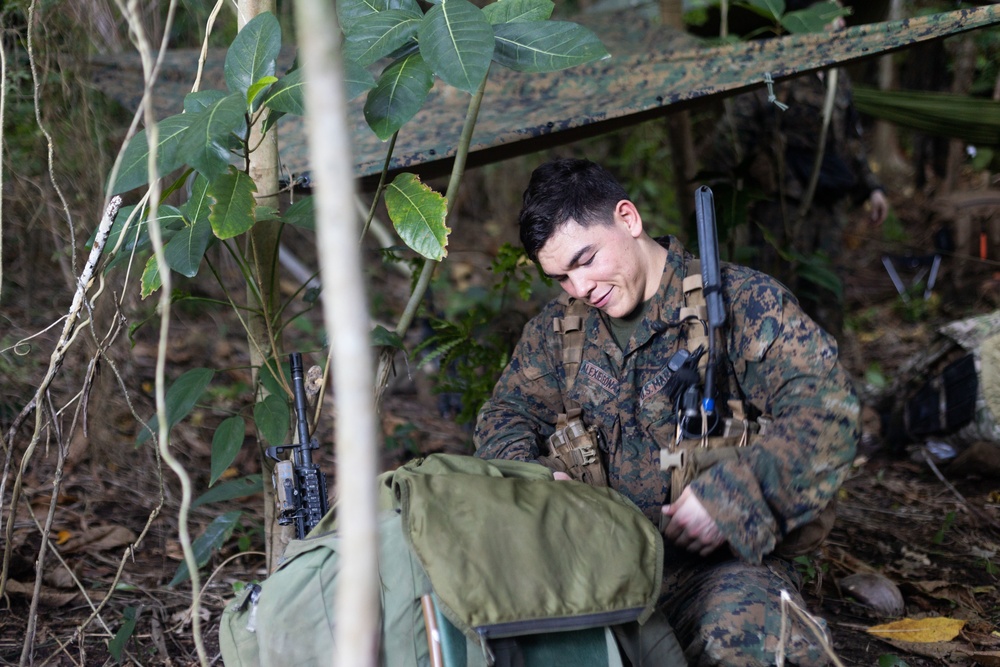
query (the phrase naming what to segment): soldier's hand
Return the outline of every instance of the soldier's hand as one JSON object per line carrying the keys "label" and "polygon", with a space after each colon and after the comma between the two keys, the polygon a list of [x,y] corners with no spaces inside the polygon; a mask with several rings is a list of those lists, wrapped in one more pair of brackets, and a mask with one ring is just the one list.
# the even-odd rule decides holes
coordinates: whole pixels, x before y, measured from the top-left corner
{"label": "soldier's hand", "polygon": [[675,503],[662,506],[662,513],[670,518],[664,533],[667,538],[684,549],[706,556],[720,546],[725,540],[715,522],[694,493],[687,486]]}
{"label": "soldier's hand", "polygon": [[879,189],[875,189],[869,196],[870,214],[871,219],[874,224],[879,225],[885,220],[888,214],[888,203],[883,191]]}
{"label": "soldier's hand", "polygon": [[557,457],[553,457],[539,456],[537,462],[549,468],[553,474],[553,479],[561,481],[564,480],[570,480],[573,478],[565,471],[566,469],[565,465],[561,459]]}

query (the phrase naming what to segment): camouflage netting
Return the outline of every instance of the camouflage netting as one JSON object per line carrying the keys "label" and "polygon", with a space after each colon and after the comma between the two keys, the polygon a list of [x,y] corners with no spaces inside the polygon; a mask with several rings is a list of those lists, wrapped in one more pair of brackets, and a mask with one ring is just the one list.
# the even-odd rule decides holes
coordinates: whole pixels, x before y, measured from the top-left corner
{"label": "camouflage netting", "polygon": [[[703,46],[692,36],[663,26],[643,10],[583,16],[575,19],[598,33],[613,58],[547,75],[518,73],[498,67],[492,70],[473,139],[470,166],[540,149],[549,143],[568,140],[665,115],[681,105],[713,96],[734,94],[763,84],[768,73],[776,81],[802,73],[873,57],[918,43],[1000,23],[1000,6],[993,5],[898,21],[852,27],[834,34],[807,34],[714,47]],[[421,112],[400,131],[390,168],[439,173],[450,167],[469,101],[468,95],[437,82]],[[130,109],[137,109],[143,88],[140,62],[134,53],[93,60],[94,81],[101,90]],[[181,113],[183,96],[190,92],[197,73],[198,50],[172,52],[167,58],[154,92],[159,117]],[[380,172],[387,148],[364,123],[363,96],[350,102],[349,117],[357,120],[353,130],[356,174],[363,178]],[[308,170],[308,157],[302,118],[286,116],[279,123],[279,147],[284,170],[295,175]],[[202,88],[224,88],[223,52],[211,51],[202,80]],[[295,52],[287,48],[280,63],[290,65]]]}

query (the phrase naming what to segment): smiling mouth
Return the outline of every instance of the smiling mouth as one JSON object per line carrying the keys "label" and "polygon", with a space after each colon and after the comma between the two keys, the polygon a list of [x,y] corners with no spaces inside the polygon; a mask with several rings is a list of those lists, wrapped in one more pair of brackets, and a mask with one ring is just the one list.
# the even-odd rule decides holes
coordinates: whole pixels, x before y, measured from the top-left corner
{"label": "smiling mouth", "polygon": [[600,308],[606,306],[609,300],[612,289],[609,289],[605,294],[598,299],[590,302],[593,307]]}

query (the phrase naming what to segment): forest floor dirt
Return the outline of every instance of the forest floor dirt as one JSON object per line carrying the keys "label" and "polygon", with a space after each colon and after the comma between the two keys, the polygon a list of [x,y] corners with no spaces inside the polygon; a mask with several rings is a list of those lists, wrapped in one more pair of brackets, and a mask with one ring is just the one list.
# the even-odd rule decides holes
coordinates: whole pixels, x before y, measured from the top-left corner
{"label": "forest floor dirt", "polygon": [[[887,448],[877,405],[869,401],[860,453],[839,500],[837,525],[819,555],[800,564],[811,611],[825,617],[833,634],[833,647],[844,665],[1000,665],[1000,468],[988,458],[959,471],[946,461],[928,462],[921,447],[904,451]],[[54,504],[52,538],[28,662],[35,665],[113,665],[107,644],[131,615],[137,621],[121,660],[140,665],[189,665],[197,662],[192,636],[189,585],[168,586],[181,560],[177,532],[178,483],[166,467],[160,482],[151,448],[133,449],[134,423],[126,413],[92,411],[91,419],[104,418],[104,436],[121,438],[128,455],[104,454],[92,436],[79,453],[70,453]],[[842,342],[843,361],[861,386],[874,370],[889,381],[908,360],[928,347],[940,323],[997,308],[994,266],[946,257],[933,299],[903,304],[881,263],[882,252],[903,252],[869,231],[852,231],[845,254],[853,268],[847,288],[850,327]],[[35,521],[44,522],[51,506],[56,450],[45,443],[24,479],[21,507],[4,546],[10,551],[8,590],[0,611],[0,665],[22,661],[40,538]],[[265,578],[259,522],[263,513],[259,495],[192,510],[191,521],[195,536],[223,510],[242,510],[244,517],[225,547],[213,555],[203,573],[201,626],[211,662],[219,663],[217,629],[223,605],[233,596],[233,583]],[[409,457],[439,451],[471,453],[469,430],[437,415],[428,396],[399,392],[388,395],[381,415],[386,433],[406,434],[384,452],[383,465],[391,468]],[[954,639],[921,644],[888,640],[869,633],[867,628],[893,619],[878,615],[840,584],[844,576],[877,571],[897,584],[903,596],[905,618],[948,617],[966,622]],[[239,368],[238,336],[226,334],[225,325],[197,313],[187,313],[172,334],[169,363]],[[204,414],[174,428],[174,444],[199,488],[204,487],[209,466],[212,419]],[[913,253],[929,252],[932,230],[921,200],[892,202],[904,224],[921,231],[909,234]],[[155,356],[148,346],[139,342],[130,352],[131,373],[148,394]],[[241,454],[233,466],[245,475],[260,469],[254,456]],[[228,371],[234,385],[246,380],[240,371]],[[333,460],[324,456],[323,464],[332,476]]]}

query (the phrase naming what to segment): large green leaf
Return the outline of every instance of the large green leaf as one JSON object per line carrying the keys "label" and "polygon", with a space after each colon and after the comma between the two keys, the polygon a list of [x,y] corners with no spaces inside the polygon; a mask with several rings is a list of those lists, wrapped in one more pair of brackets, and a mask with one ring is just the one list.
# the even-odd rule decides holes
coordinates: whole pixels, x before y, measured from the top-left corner
{"label": "large green leaf", "polygon": [[483,11],[490,23],[494,25],[505,23],[531,21],[541,21],[549,19],[554,9],[554,3],[550,0],[499,0],[483,7]]}
{"label": "large green leaf", "polygon": [[302,69],[296,69],[280,79],[268,92],[264,99],[264,105],[274,111],[299,115],[304,115]]}
{"label": "large green leaf", "polygon": [[255,404],[253,410],[254,418],[257,429],[263,439],[270,444],[276,446],[284,444],[287,436],[290,416],[290,411],[287,401],[275,394],[270,394],[261,401]]}
{"label": "large green leaf", "polygon": [[346,89],[346,100],[352,100],[375,86],[375,78],[369,71],[357,63],[345,61],[345,69],[344,73]]}
{"label": "large green leaf", "polygon": [[432,7],[425,16],[418,32],[421,55],[434,72],[447,84],[473,94],[486,76],[493,57],[494,46],[493,29],[489,21],[480,9],[467,0],[442,0],[441,4]]}
{"label": "large green leaf", "polygon": [[245,437],[245,420],[239,414],[225,419],[217,428],[213,437],[211,454],[210,477],[209,485],[214,484],[229,467],[235,459],[243,445]]}
{"label": "large green leaf", "polygon": [[189,200],[181,207],[188,220],[195,223],[202,221],[207,222],[210,211],[210,207],[211,201],[207,195],[209,182],[203,175],[197,173],[191,187],[191,195]]}
{"label": "large green leaf", "polygon": [[245,127],[245,116],[247,109],[244,99],[244,93],[234,93],[225,97],[203,110],[192,115],[191,125],[181,139],[179,150],[188,164],[210,179],[226,171],[233,156],[229,149],[231,135]]}
{"label": "large green leaf", "polygon": [[[167,389],[165,397],[166,417],[168,428],[171,428],[188,415],[202,395],[214,376],[214,370],[203,368],[189,370],[182,375]],[[150,429],[153,433],[157,432],[158,426],[157,414],[148,423],[149,429],[142,429],[136,440],[136,446],[143,444],[151,436]]]}
{"label": "large green leaf", "polygon": [[227,96],[226,92],[216,89],[207,90],[192,92],[185,96],[183,104],[185,113],[192,114],[199,112],[211,106]]}
{"label": "large green leaf", "polygon": [[164,253],[168,266],[173,270],[189,278],[197,275],[200,264],[213,237],[212,226],[207,218],[189,225],[175,234],[165,246]]}
{"label": "large green leaf", "polygon": [[[181,141],[192,122],[193,116],[188,114],[180,114],[165,118],[158,123],[157,152],[157,170],[162,176],[185,164],[185,154],[178,150]],[[148,183],[149,177],[148,168],[149,150],[146,130],[142,130],[135,135],[126,147],[115,182],[110,188],[111,195],[121,193]]]}
{"label": "large green leaf", "polygon": [[826,2],[821,2],[804,9],[787,13],[782,16],[780,20],[781,25],[787,32],[795,34],[821,32],[827,30],[827,26],[838,17],[848,15],[850,10],[842,7],[836,2],[830,0]]}
{"label": "large green leaf", "polygon": [[[130,259],[133,254],[142,253],[151,246],[148,230],[148,222],[145,218],[138,220],[133,219],[126,229],[125,225],[135,207],[129,206],[121,209],[118,216],[113,224],[105,245],[105,252],[110,253],[118,243],[120,237],[124,234],[122,245],[114,256],[105,267],[105,270]],[[162,205],[158,208],[161,233],[165,241],[171,239],[176,232],[184,228],[187,223],[183,214],[175,207],[167,205]]]}
{"label": "large green leaf", "polygon": [[192,508],[216,502],[253,495],[263,490],[262,477],[259,473],[225,482],[207,491],[192,502]]}
{"label": "large green leaf", "polygon": [[387,10],[366,16],[358,20],[344,44],[344,56],[349,61],[354,61],[363,66],[368,66],[398,50],[415,39],[423,17],[423,13],[398,10]]}
{"label": "large green leaf", "polygon": [[358,20],[377,12],[397,9],[406,11],[419,13],[422,11],[417,0],[338,0],[336,7],[339,23],[345,35],[349,36]]}
{"label": "large green leaf", "polygon": [[517,71],[532,72],[551,72],[609,57],[605,48],[593,32],[583,26],[569,22],[553,21],[509,23],[495,26],[496,40],[495,60],[500,64]]}
{"label": "large green leaf", "polygon": [[785,0],[747,0],[739,4],[772,21],[778,20],[785,12]]}
{"label": "large green leaf", "polygon": [[[220,548],[229,538],[242,515],[242,511],[234,510],[215,518],[202,534],[194,540],[192,547],[198,568],[203,567],[208,561],[214,551]],[[172,587],[190,578],[190,573],[186,561],[182,561],[173,579],[168,583],[168,587]]]}
{"label": "large green leaf", "polygon": [[257,186],[248,174],[231,167],[227,173],[212,180],[208,188],[208,197],[213,201],[209,218],[212,229],[217,237],[223,240],[237,236],[249,230],[255,222],[255,211],[257,204],[255,196]]}
{"label": "large green leaf", "polygon": [[447,237],[451,230],[446,226],[447,200],[422,182],[414,174],[404,173],[396,177],[386,190],[385,201],[389,215],[397,232],[408,246],[423,256],[433,260],[440,260],[447,255]]}
{"label": "large green leaf", "polygon": [[285,223],[308,230],[315,231],[315,224],[314,201],[313,196],[306,196],[299,199],[286,210],[282,218]]}
{"label": "large green leaf", "polygon": [[251,86],[265,77],[274,75],[276,70],[276,61],[281,48],[281,30],[277,18],[270,12],[264,12],[251,19],[238,33],[227,53],[224,66],[226,82],[229,92],[240,93],[245,106],[250,104],[247,94]]}
{"label": "large green leaf", "polygon": [[[291,383],[291,372],[288,360],[278,363],[272,357],[259,367],[259,379],[261,384],[267,393],[278,395],[283,394]],[[286,383],[282,384],[280,377],[276,377],[274,373],[276,368],[283,377]]]}
{"label": "large green leaf", "polygon": [[369,93],[363,110],[367,123],[378,137],[384,141],[388,139],[418,112],[423,105],[432,86],[434,79],[432,70],[424,61],[420,53],[412,53],[391,64],[380,76],[374,88]]}

